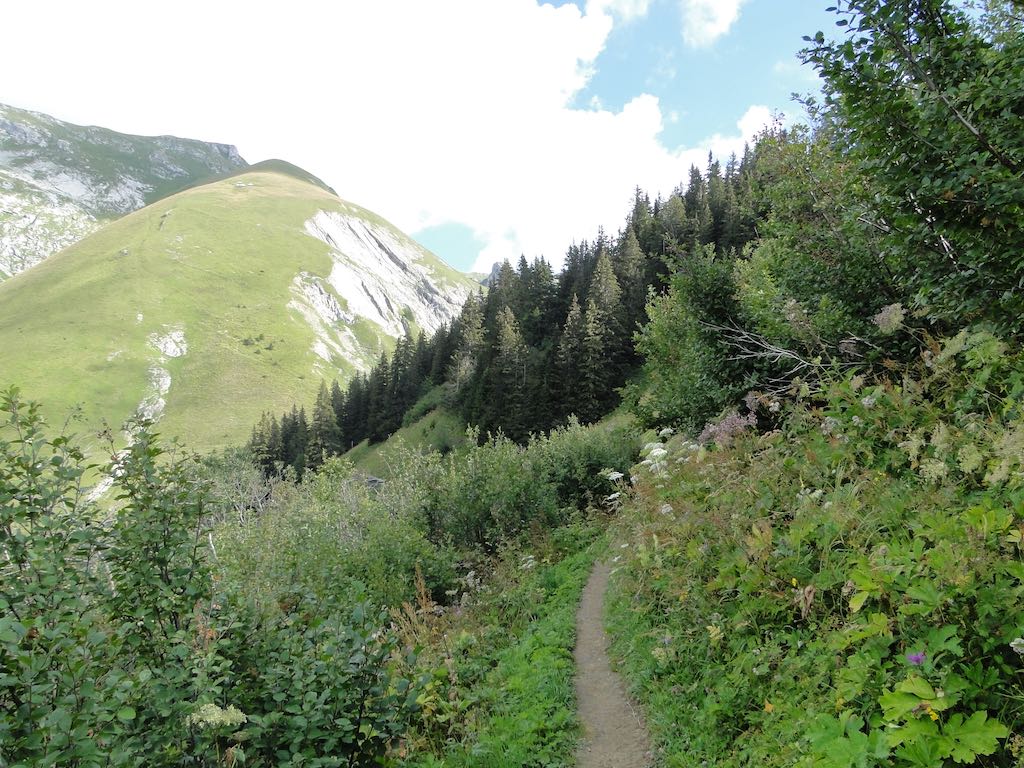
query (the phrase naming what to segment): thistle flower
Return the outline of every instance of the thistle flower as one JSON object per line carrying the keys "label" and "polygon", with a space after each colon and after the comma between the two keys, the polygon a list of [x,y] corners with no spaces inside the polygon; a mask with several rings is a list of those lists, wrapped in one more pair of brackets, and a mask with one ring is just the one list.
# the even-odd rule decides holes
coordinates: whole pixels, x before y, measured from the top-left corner
{"label": "thistle flower", "polygon": [[906,655],[907,662],[914,666],[921,666],[924,662],[927,655],[923,650],[919,652],[908,652]]}

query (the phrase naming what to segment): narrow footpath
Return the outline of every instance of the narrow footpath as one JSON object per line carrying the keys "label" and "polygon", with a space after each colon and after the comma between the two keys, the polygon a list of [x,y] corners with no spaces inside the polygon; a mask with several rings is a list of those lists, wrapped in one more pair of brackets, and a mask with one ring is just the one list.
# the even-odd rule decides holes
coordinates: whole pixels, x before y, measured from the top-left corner
{"label": "narrow footpath", "polygon": [[583,738],[578,754],[578,768],[642,768],[650,765],[650,740],[638,712],[631,703],[617,674],[612,670],[607,653],[607,637],[603,627],[603,606],[610,570],[609,563],[596,564],[583,591],[577,615],[577,636],[575,656],[577,670],[576,687],[579,715],[583,728]]}

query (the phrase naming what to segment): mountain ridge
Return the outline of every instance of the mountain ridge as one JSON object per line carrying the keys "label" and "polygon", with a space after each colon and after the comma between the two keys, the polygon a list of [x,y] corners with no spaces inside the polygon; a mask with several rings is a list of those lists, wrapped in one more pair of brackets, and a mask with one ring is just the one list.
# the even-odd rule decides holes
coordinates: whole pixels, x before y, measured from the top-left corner
{"label": "mountain ridge", "polygon": [[346,380],[357,371],[367,370],[401,333],[432,330],[455,317],[475,284],[378,216],[338,197],[300,174],[252,169],[179,192],[120,218],[34,267],[0,284],[0,348],[4,349],[4,384],[18,383],[26,394],[49,403],[52,417],[80,404],[84,424],[96,431],[105,419],[116,425],[138,414],[161,420],[161,430],[201,450],[244,442],[253,423],[265,409],[312,398],[322,379]]}
{"label": "mountain ridge", "polygon": [[168,136],[135,136],[96,126],[79,126],[48,115],[0,103],[0,281],[28,268],[102,227],[104,223],[215,176],[242,170],[249,166],[233,145]]}

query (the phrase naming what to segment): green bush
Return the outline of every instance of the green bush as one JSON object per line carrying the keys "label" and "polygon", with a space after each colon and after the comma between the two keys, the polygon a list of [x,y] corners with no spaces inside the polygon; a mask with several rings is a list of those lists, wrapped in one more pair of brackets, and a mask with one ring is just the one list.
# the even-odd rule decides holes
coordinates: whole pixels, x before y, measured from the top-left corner
{"label": "green bush", "polygon": [[651,297],[647,306],[648,322],[636,336],[636,350],[645,357],[641,379],[626,390],[633,409],[644,425],[649,427],[670,425],[696,432],[743,393],[747,379],[742,366],[731,361],[724,341],[718,332],[708,327],[707,323],[724,325],[738,315],[733,296],[731,264],[708,255],[693,258],[684,271],[673,277],[668,293]]}
{"label": "green bush", "polygon": [[665,764],[867,766],[1015,765],[1020,742],[1004,740],[1024,719],[1020,690],[1024,628],[1024,409],[1024,357],[985,332],[966,332],[929,351],[917,375],[871,384],[855,375],[832,384],[822,398],[795,408],[780,432],[735,437],[730,448],[711,450],[673,439],[657,473],[637,469],[645,478],[630,509],[629,543],[612,610],[615,648],[646,703],[651,726],[664,748]]}
{"label": "green bush", "polygon": [[572,514],[601,499],[614,489],[600,471],[605,468],[625,470],[631,462],[638,444],[628,428],[613,429],[600,424],[583,427],[574,419],[569,425],[533,439],[524,448],[499,434],[457,456],[449,456],[431,465],[430,475],[422,475],[420,481],[427,492],[422,504],[427,524],[434,540],[448,541],[460,548],[478,548],[493,552],[500,543],[537,531],[548,531],[567,522]]}
{"label": "green bush", "polygon": [[630,424],[611,425],[599,424],[585,427],[572,417],[567,425],[553,430],[547,435],[534,438],[528,445],[527,455],[535,457],[542,470],[544,479],[553,485],[560,506],[583,510],[591,503],[598,503],[615,490],[615,486],[601,470],[609,469],[625,472],[634,461],[640,446],[637,432]]}
{"label": "green bush", "polygon": [[459,456],[451,456],[437,466],[437,474],[428,488],[428,496],[425,502],[425,514],[434,539],[452,541],[456,546],[494,551],[500,542],[527,533],[533,525],[552,529],[560,518],[558,500],[552,485],[546,482],[542,468],[527,450],[499,434]]}
{"label": "green bush", "polygon": [[86,502],[82,489],[86,469],[81,452],[64,436],[50,438],[37,409],[10,390],[0,401],[0,529],[4,556],[0,576],[0,764],[108,766],[247,765],[379,766],[415,714],[420,686],[391,672],[398,646],[384,615],[305,595],[300,584],[293,585],[291,600],[274,611],[254,605],[208,558],[206,519],[213,508],[196,460],[165,455],[144,425],[133,429],[133,445],[118,454],[109,470],[117,507],[113,526],[106,523],[104,511]]}

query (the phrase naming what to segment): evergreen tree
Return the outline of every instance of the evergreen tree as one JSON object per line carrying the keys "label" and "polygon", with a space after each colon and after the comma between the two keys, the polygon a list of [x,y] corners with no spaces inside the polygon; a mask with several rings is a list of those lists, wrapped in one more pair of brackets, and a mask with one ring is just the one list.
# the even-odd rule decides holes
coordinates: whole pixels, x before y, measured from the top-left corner
{"label": "evergreen tree", "polygon": [[486,401],[492,418],[486,420],[493,426],[502,426],[510,438],[522,440],[526,435],[526,427],[530,421],[529,414],[525,413],[526,405],[525,395],[527,384],[527,348],[524,342],[516,319],[510,307],[506,306],[500,311],[497,322],[494,360],[489,368],[490,378]]}
{"label": "evergreen tree", "polygon": [[383,441],[389,435],[388,400],[390,370],[389,359],[386,352],[382,352],[377,364],[371,371],[367,380],[366,417],[366,435],[371,443]]}
{"label": "evergreen tree", "polygon": [[483,322],[483,310],[482,301],[479,295],[472,295],[466,300],[457,325],[458,340],[449,369],[448,378],[457,392],[461,390],[472,378],[477,366],[477,355],[482,351],[485,341]]}
{"label": "evergreen tree", "polygon": [[621,295],[625,333],[630,336],[643,321],[645,309],[647,284],[646,280],[647,260],[640,247],[639,241],[632,228],[628,228],[624,236],[620,238],[615,265],[615,272],[622,294]]}
{"label": "evergreen tree", "polygon": [[556,362],[559,377],[557,390],[558,394],[559,416],[564,417],[572,412],[579,390],[582,356],[584,327],[583,316],[577,297],[574,293],[562,332],[557,351]]}
{"label": "evergreen tree", "polygon": [[341,451],[341,434],[337,424],[336,417],[329,390],[322,381],[314,406],[312,420],[310,427],[307,454],[307,464],[309,468],[314,469],[320,466],[325,458],[337,454]]}
{"label": "evergreen tree", "polygon": [[591,299],[588,303],[583,319],[583,337],[580,355],[580,367],[578,396],[575,410],[582,422],[596,421],[603,415],[606,404],[609,400],[611,385],[611,373],[609,369],[609,347],[612,337],[604,315],[599,309],[595,300]]}
{"label": "evergreen tree", "polygon": [[622,292],[607,251],[602,249],[599,253],[591,280],[587,298],[588,303],[593,302],[597,312],[601,314],[601,322],[607,329],[609,344],[608,352],[611,358],[621,358],[622,351],[619,347],[623,340],[624,315],[622,301]]}

